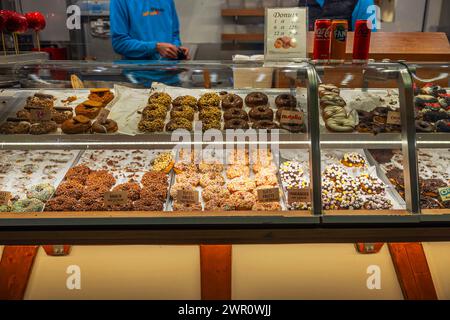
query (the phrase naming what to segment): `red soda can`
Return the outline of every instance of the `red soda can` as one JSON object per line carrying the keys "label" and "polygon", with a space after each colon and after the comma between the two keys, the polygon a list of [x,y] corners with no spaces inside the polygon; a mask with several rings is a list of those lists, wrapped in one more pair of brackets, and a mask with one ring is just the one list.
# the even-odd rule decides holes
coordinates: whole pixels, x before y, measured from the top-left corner
{"label": "red soda can", "polygon": [[348,28],[348,20],[333,20],[331,28],[331,41],[330,58],[330,62],[334,63],[337,62],[341,62],[345,60]]}
{"label": "red soda can", "polygon": [[319,19],[315,21],[314,42],[313,59],[318,60],[322,62],[328,62],[330,55],[330,46],[331,24],[331,19]]}
{"label": "red soda can", "polygon": [[366,62],[369,58],[369,54],[371,34],[371,29],[369,29],[367,24],[368,20],[357,20],[356,22],[354,35],[353,58],[354,62]]}

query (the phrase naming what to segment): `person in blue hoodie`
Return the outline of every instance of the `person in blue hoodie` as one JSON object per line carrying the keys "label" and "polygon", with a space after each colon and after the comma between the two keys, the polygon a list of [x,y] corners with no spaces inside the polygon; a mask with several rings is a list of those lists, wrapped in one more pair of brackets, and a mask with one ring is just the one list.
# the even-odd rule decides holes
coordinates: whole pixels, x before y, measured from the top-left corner
{"label": "person in blue hoodie", "polygon": [[[374,4],[374,0],[299,0],[299,6],[304,7],[308,7],[309,23],[309,29],[314,30],[315,19],[343,19],[349,21],[349,30],[354,30],[355,24],[357,20],[366,20],[370,19],[373,13],[369,10]],[[374,24],[373,31],[376,31]]]}
{"label": "person in blue hoodie", "polygon": [[[136,63],[136,60],[174,60],[189,57],[189,50],[181,45],[178,16],[176,10],[173,0],[110,0],[110,15],[112,44],[115,52],[121,55],[126,62],[132,63]],[[148,86],[154,81],[163,82],[167,84],[177,84],[179,80],[176,70],[172,72],[168,71],[152,71],[139,71],[127,72],[128,77],[135,81]]]}

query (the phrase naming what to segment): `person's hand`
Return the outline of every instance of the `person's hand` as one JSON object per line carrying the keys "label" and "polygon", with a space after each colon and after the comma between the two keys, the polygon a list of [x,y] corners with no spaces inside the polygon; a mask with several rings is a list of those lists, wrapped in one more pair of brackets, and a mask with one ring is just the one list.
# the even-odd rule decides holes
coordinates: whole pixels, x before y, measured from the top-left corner
{"label": "person's hand", "polygon": [[157,44],[156,48],[160,55],[163,57],[171,59],[177,59],[178,54],[177,51],[177,47],[172,44],[168,43],[157,43]]}
{"label": "person's hand", "polygon": [[186,58],[186,60],[190,60],[191,58],[189,49],[185,47],[179,47],[179,49],[181,49]]}

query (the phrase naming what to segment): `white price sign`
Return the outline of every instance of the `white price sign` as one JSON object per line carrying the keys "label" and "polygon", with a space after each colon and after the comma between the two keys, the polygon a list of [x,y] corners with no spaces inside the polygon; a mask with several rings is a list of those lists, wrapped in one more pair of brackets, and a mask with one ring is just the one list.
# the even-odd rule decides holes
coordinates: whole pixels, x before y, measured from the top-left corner
{"label": "white price sign", "polygon": [[308,25],[306,8],[266,8],[265,25],[265,56],[266,60],[276,60],[286,58],[307,58],[307,35]]}

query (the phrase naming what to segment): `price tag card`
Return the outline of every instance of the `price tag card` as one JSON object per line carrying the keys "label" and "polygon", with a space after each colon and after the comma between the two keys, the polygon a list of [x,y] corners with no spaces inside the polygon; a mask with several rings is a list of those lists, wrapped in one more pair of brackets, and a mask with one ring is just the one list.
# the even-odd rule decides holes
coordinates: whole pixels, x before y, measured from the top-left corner
{"label": "price tag card", "polygon": [[285,58],[307,58],[307,35],[308,25],[306,8],[266,8],[265,25],[265,60],[281,60]]}
{"label": "price tag card", "polygon": [[46,121],[50,121],[52,117],[51,109],[47,108],[32,108],[34,109],[30,109],[31,119],[32,122],[39,122]]}
{"label": "price tag card", "polygon": [[185,190],[178,190],[177,195],[177,200],[181,202],[181,203],[190,204],[195,204],[199,203],[199,192],[195,190],[191,191]]}
{"label": "price tag card", "polygon": [[288,202],[289,204],[296,203],[310,202],[311,200],[310,193],[310,189],[308,188],[304,188],[302,189],[289,189],[288,192]]}
{"label": "price tag card", "polygon": [[304,113],[299,111],[284,111],[281,113],[280,120],[280,124],[293,125],[302,125],[304,122]]}
{"label": "price tag card", "polygon": [[0,191],[0,205],[8,205],[10,200],[12,197],[12,196],[11,192],[5,191]]}
{"label": "price tag card", "polygon": [[110,111],[107,109],[103,108],[100,112],[97,118],[97,120],[99,124],[105,124],[106,121],[109,115]]}
{"label": "price tag card", "polygon": [[113,191],[111,192],[106,192],[104,195],[104,201],[105,205],[109,206],[120,205],[125,205],[128,201],[128,192],[126,191]]}
{"label": "price tag card", "polygon": [[447,188],[440,188],[439,190],[439,194],[441,198],[442,201],[447,202],[445,201],[450,201],[450,187],[445,187]]}
{"label": "price tag card", "polygon": [[280,200],[280,195],[279,188],[270,188],[266,189],[258,189],[257,192],[258,197],[258,201],[263,202],[276,202]]}
{"label": "price tag card", "polygon": [[387,115],[387,119],[386,123],[388,124],[395,125],[401,125],[401,117],[400,112],[396,111],[389,111]]}

